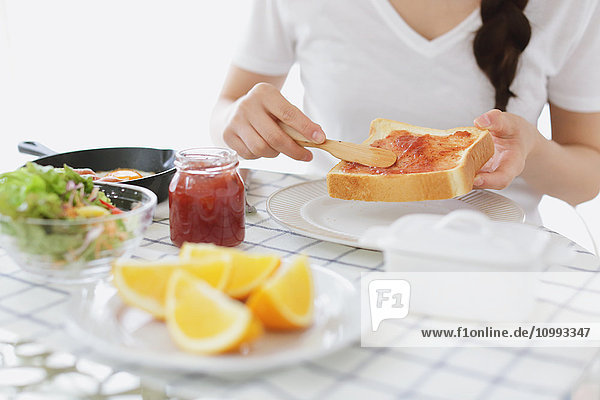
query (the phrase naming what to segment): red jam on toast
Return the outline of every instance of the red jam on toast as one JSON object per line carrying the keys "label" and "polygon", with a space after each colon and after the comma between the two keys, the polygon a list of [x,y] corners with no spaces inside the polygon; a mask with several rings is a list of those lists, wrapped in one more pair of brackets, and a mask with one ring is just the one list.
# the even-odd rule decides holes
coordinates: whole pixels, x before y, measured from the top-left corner
{"label": "red jam on toast", "polygon": [[421,173],[448,170],[457,166],[462,156],[463,151],[473,144],[477,137],[468,131],[457,131],[451,135],[445,136],[440,136],[427,134],[423,135],[416,135],[404,130],[397,130],[390,133],[387,137],[374,141],[370,146],[392,150],[398,157],[396,163],[389,167],[385,168],[370,167],[352,162],[346,162],[341,166],[341,170],[346,173],[361,173],[373,175],[404,174]]}

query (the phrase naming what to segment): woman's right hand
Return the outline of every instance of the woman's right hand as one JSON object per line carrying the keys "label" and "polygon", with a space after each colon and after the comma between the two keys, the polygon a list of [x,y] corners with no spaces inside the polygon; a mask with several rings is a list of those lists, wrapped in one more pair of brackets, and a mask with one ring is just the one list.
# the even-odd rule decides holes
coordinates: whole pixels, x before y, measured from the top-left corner
{"label": "woman's right hand", "polygon": [[272,158],[283,153],[297,160],[308,161],[312,160],[312,153],[299,145],[292,139],[277,125],[278,120],[294,128],[312,142],[321,143],[325,140],[325,135],[319,125],[313,122],[296,107],[287,101],[276,87],[268,83],[257,83],[248,93],[236,100],[230,113],[223,131],[223,141],[245,159],[254,159],[262,157]]}

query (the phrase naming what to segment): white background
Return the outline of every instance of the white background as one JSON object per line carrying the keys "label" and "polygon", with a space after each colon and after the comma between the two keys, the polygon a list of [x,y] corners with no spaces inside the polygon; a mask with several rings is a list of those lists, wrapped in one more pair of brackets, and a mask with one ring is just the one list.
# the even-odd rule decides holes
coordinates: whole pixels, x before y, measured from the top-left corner
{"label": "white background", "polygon": [[[208,125],[211,109],[218,94],[229,63],[230,56],[245,23],[249,8],[249,0],[161,0],[0,0],[0,171],[12,170],[33,157],[17,154],[18,141],[34,139],[59,152],[95,147],[124,146],[143,146],[180,149],[210,144]],[[593,246],[576,212],[564,203],[545,197],[541,210],[545,225],[572,238],[588,248]],[[252,167],[304,172],[301,164],[282,157],[246,163]],[[578,208],[596,236],[600,238],[599,199]],[[283,92],[297,105],[301,104],[302,90],[294,68]],[[546,112],[540,120],[540,130],[549,136],[550,130]]]}

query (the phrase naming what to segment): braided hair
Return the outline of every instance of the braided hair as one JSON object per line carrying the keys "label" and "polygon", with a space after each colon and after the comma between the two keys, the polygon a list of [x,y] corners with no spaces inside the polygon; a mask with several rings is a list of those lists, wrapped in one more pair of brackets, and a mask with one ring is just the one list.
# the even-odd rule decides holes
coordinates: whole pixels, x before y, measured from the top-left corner
{"label": "braided hair", "polygon": [[528,44],[531,36],[531,26],[523,11],[529,0],[481,0],[481,11],[482,25],[476,33],[473,44],[473,50],[478,65],[488,78],[495,90],[495,108],[505,111],[510,98],[517,96],[509,88],[515,76],[519,57]]}

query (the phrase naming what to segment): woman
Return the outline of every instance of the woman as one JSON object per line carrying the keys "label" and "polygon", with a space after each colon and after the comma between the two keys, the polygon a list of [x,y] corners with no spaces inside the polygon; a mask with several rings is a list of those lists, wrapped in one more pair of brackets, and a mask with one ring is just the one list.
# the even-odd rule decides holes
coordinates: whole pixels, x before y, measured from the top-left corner
{"label": "woman", "polygon": [[[436,128],[448,128],[473,124],[491,131],[495,145],[495,154],[476,176],[474,184],[477,188],[504,189],[503,193],[517,200],[528,212],[529,218],[535,221],[537,204],[543,194],[555,196],[574,205],[595,198],[600,188],[600,0],[582,0],[576,3],[557,0],[353,0],[256,0],[247,33],[234,59],[213,114],[211,132],[215,142],[228,145],[245,158],[274,157],[282,153],[298,160],[312,161],[311,153],[297,145],[279,129],[275,121],[279,119],[318,143],[328,138],[359,142],[366,138],[370,120],[380,117]],[[279,93],[293,62],[298,62],[305,91],[303,113]],[[536,122],[547,101],[551,110],[552,140],[547,140],[537,131]],[[332,164],[319,154],[310,164],[324,174]]]}

